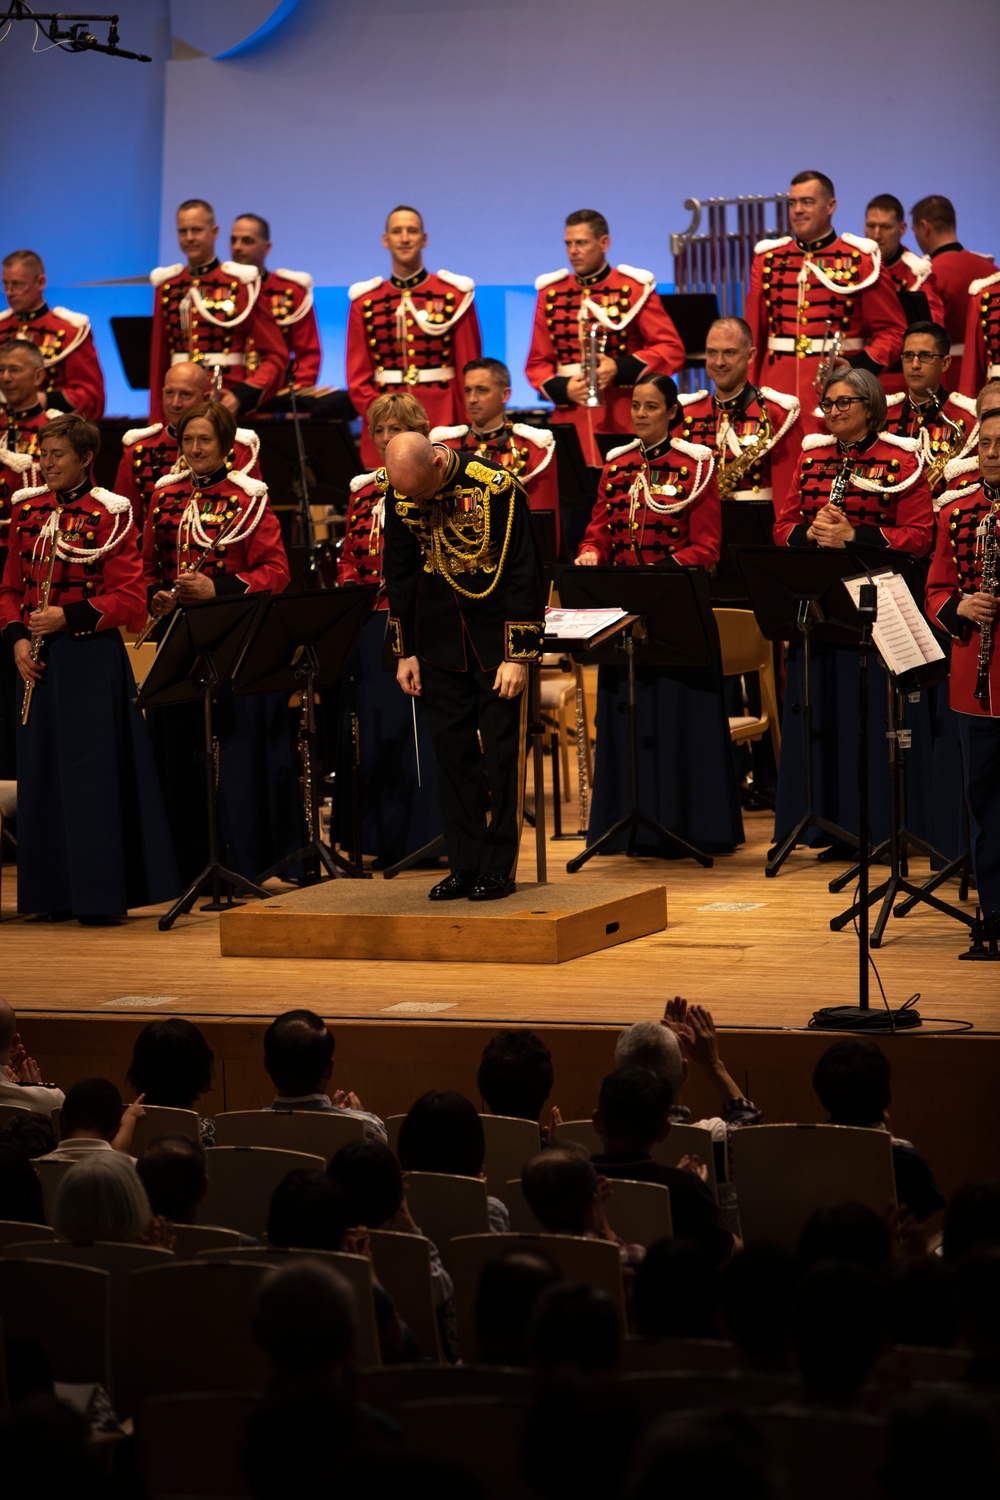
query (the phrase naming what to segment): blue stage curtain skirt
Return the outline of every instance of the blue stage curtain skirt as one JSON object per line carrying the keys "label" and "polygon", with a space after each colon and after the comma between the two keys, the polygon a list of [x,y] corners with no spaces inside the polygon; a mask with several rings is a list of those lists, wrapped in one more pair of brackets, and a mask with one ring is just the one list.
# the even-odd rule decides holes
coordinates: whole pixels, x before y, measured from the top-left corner
{"label": "blue stage curtain skirt", "polygon": [[[708,854],[732,852],[744,837],[733,750],[723,696],[721,664],[718,660],[704,668],[637,668],[636,685],[640,809],[651,818]],[[587,843],[591,843],[630,810],[629,738],[626,711],[628,692],[626,668],[603,666],[599,668],[594,779]],[[676,852],[654,841],[650,834],[639,831],[636,852],[679,858]],[[606,846],[609,853],[627,849],[627,834]]]}
{"label": "blue stage curtain skirt", "polygon": [[353,852],[354,841],[350,785],[351,747],[348,677],[354,676],[359,732],[359,778],[362,854],[375,856],[383,866],[395,863],[442,835],[437,765],[421,699],[415,702],[421,783],[418,787],[411,700],[398,685],[394,671],[383,668],[386,612],[377,610],[366,623],[359,636],[356,649],[340,683],[340,722],[333,817],[336,843]]}
{"label": "blue stage curtain skirt", "polygon": [[[215,701],[214,726],[219,745],[217,804],[222,865],[252,880],[303,845],[307,840],[298,769],[285,695],[280,693],[235,696],[227,683]],[[199,755],[203,747],[203,711],[201,702],[151,709],[147,716],[183,881],[186,885],[204,869],[209,857],[203,765]],[[284,873],[292,878],[301,871],[291,869]]]}
{"label": "blue stage curtain skirt", "polygon": [[[857,837],[859,829],[859,651],[853,646],[813,646],[811,664],[812,733],[815,811]],[[806,808],[803,726],[800,709],[802,698],[802,651],[798,645],[790,647],[787,656],[774,841],[778,843],[790,833]],[[922,691],[914,701],[904,700],[905,723],[911,734],[911,748],[905,752],[905,825],[914,833],[929,838],[934,806],[933,767],[933,709],[928,691]],[[869,652],[869,710],[868,714],[869,826],[874,844],[888,838],[890,822],[887,728],[887,675],[874,647]],[[830,835],[811,828],[803,841],[809,847],[829,846]]]}
{"label": "blue stage curtain skirt", "polygon": [[17,703],[18,777],[18,910],[24,912],[71,912],[76,916],[124,914],[127,910],[173,899],[181,888],[149,738],[141,712],[133,705],[134,681],[119,632],[111,631],[81,641],[62,634],[46,638],[44,680],[35,688],[27,726],[19,723],[23,686],[18,677]]}

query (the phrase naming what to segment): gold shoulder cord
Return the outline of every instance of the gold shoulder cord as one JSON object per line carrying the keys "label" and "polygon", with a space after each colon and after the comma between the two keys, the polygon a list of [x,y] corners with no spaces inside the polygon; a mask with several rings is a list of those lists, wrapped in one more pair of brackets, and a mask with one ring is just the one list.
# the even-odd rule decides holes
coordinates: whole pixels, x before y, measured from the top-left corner
{"label": "gold shoulder cord", "polygon": [[488,495],[483,495],[484,523],[484,534],[483,541],[474,554],[464,553],[446,541],[443,534],[443,527],[431,529],[433,555],[436,569],[448,582],[455,591],[470,599],[484,599],[494,591],[500,581],[511,538],[515,506],[518,494],[514,490],[509,503],[505,536],[494,579],[486,589],[480,592],[465,589],[459,585],[443,565],[442,548],[463,562],[481,555],[488,544],[490,535],[490,503]]}

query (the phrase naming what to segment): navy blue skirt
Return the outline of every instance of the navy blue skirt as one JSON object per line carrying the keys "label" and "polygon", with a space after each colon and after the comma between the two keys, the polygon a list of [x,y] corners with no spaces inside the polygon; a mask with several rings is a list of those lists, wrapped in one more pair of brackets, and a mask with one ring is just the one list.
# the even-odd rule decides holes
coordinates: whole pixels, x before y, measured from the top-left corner
{"label": "navy blue skirt", "polygon": [[[377,610],[362,627],[355,652],[340,682],[340,705],[333,820],[336,842],[353,853],[354,840],[350,785],[351,746],[348,677],[354,676],[359,738],[359,776],[362,854],[375,856],[382,865],[393,864],[442,835],[437,765],[421,699],[416,700],[417,744],[415,748],[412,701],[398,685],[394,671],[383,667],[386,613]],[[417,775],[417,747],[419,751],[420,786]]]}
{"label": "navy blue skirt", "polygon": [[[214,726],[219,748],[217,798],[222,865],[252,880],[302,846],[307,840],[297,760],[284,693],[235,696],[227,683],[214,704]],[[183,882],[188,885],[206,866],[209,855],[203,762],[200,758],[204,739],[202,705],[197,703],[149,709],[147,717]]]}
{"label": "navy blue skirt", "polygon": [[[650,817],[707,854],[732,852],[744,837],[733,750],[724,701],[720,659],[704,668],[637,668],[636,681],[640,809]],[[630,810],[629,743],[627,721],[627,670],[613,666],[599,667],[594,782],[587,842],[592,842]],[[676,858],[676,852],[640,832],[636,845],[637,852]],[[607,853],[627,849],[627,834],[607,845]]]}
{"label": "navy blue skirt", "polygon": [[66,635],[49,636],[43,648],[46,672],[34,692],[27,726],[20,725],[21,681],[17,688],[18,817],[18,909],[23,912],[71,912],[75,915],[113,915],[175,898],[181,888],[146,724],[131,700],[135,684],[119,632],[111,631],[80,641]]}

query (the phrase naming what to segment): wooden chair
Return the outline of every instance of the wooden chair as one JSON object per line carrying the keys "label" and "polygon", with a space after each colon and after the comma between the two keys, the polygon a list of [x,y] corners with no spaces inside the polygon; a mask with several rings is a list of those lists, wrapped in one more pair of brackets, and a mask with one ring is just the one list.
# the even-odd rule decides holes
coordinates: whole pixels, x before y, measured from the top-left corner
{"label": "wooden chair", "polygon": [[[16,842],[6,825],[6,821],[16,817],[17,807],[17,782],[12,780],[0,780],[0,879],[2,879],[4,845],[16,848]],[[2,903],[0,903],[0,918],[2,918]]]}
{"label": "wooden chair", "polygon": [[481,1115],[485,1139],[485,1166],[488,1193],[504,1201],[506,1186],[510,1179],[519,1178],[523,1165],[541,1150],[540,1130],[536,1122],[513,1117]]}
{"label": "wooden chair", "polygon": [[137,1402],[156,1395],[200,1391],[257,1393],[265,1389],[270,1368],[251,1331],[251,1312],[258,1283],[267,1270],[266,1262],[228,1260],[216,1262],[202,1259],[136,1271],[131,1282],[132,1330],[132,1371]]}
{"label": "wooden chair", "polygon": [[407,1200],[413,1219],[423,1233],[437,1245],[445,1266],[451,1271],[451,1241],[457,1236],[487,1234],[489,1230],[486,1183],[477,1178],[418,1172],[411,1172],[407,1180]]}
{"label": "wooden chair", "polygon": [[431,1242],[423,1236],[391,1231],[380,1230],[369,1233],[372,1260],[377,1278],[393,1299],[398,1312],[417,1338],[423,1357],[439,1362],[442,1357],[439,1327],[431,1277]]}
{"label": "wooden chair", "polygon": [[110,1347],[111,1383],[108,1388],[119,1417],[131,1416],[133,1409],[132,1384],[129,1366],[131,1344],[130,1331],[130,1296],[132,1271],[173,1263],[173,1254],[161,1248],[112,1242],[77,1244],[53,1239],[18,1244],[5,1251],[5,1260],[24,1259],[53,1262],[99,1269],[108,1274],[110,1291]]}
{"label": "wooden chair", "polygon": [[731,1343],[719,1340],[680,1338],[651,1339],[630,1337],[623,1340],[620,1364],[623,1373],[634,1373],[664,1371],[679,1371],[704,1374],[723,1374],[733,1369],[734,1351]]}
{"label": "wooden chair", "polygon": [[[612,1194],[606,1205],[608,1221],[612,1228],[624,1241],[648,1247],[659,1239],[673,1237],[669,1189],[660,1184],[614,1179],[612,1186]],[[519,1178],[504,1184],[503,1198],[509,1210],[511,1230],[520,1233],[545,1233],[543,1228],[526,1202]]]}
{"label": "wooden chair", "polygon": [[386,1117],[385,1121],[388,1143],[393,1152],[398,1155],[398,1142],[400,1130],[406,1115],[393,1115]]}
{"label": "wooden chair", "polygon": [[244,1430],[262,1402],[260,1397],[248,1392],[199,1392],[191,1394],[170,1394],[151,1397],[144,1401],[136,1425],[142,1472],[145,1478],[144,1494],[151,1500],[202,1500],[202,1496],[246,1498],[251,1493],[242,1478],[241,1457]]}
{"label": "wooden chair", "polygon": [[684,1155],[697,1155],[707,1170],[707,1185],[718,1203],[719,1191],[714,1142],[710,1130],[684,1124],[673,1124],[665,1140],[654,1145],[651,1152],[654,1160],[663,1165],[675,1167]]}
{"label": "wooden chair", "polygon": [[272,1269],[303,1259],[312,1259],[331,1264],[351,1285],[358,1311],[358,1353],[363,1367],[378,1367],[381,1363],[381,1358],[373,1296],[372,1277],[372,1263],[367,1257],[340,1252],[302,1248],[278,1249],[267,1247],[247,1247],[235,1249],[216,1249],[201,1252],[197,1258],[200,1263],[254,1264]]}
{"label": "wooden chair", "polygon": [[199,1128],[199,1117],[196,1111],[163,1106],[144,1105],[145,1114],[137,1121],[129,1154],[137,1159],[156,1137],[171,1134],[181,1134],[196,1143],[200,1141]]}
{"label": "wooden chair", "polygon": [[326,1161],[319,1155],[260,1147],[215,1146],[207,1150],[209,1184],[207,1193],[199,1208],[199,1218],[208,1224],[234,1229],[258,1238],[264,1233],[271,1198],[276,1187],[290,1171],[300,1169],[325,1170]]}
{"label": "wooden chair", "polygon": [[13,1247],[25,1242],[34,1242],[54,1240],[54,1230],[46,1226],[10,1220],[0,1220],[0,1252],[4,1251],[8,1246]]}
{"label": "wooden chair", "polygon": [[754,1419],[771,1447],[777,1463],[784,1472],[788,1494],[808,1496],[810,1500],[843,1500],[843,1496],[850,1495],[852,1500],[879,1500],[885,1493],[875,1478],[883,1456],[884,1424],[872,1417],[851,1413],[786,1408],[772,1411],[758,1411]]}
{"label": "wooden chair", "polygon": [[216,1226],[192,1224],[173,1223],[172,1228],[175,1239],[174,1254],[177,1261],[192,1261],[203,1251],[225,1249],[239,1249],[241,1236],[238,1231]]}
{"label": "wooden chair", "polygon": [[607,1291],[617,1308],[623,1333],[625,1329],[625,1308],[619,1249],[613,1242],[564,1235],[507,1233],[463,1236],[453,1240],[451,1270],[455,1287],[455,1304],[460,1349],[464,1358],[471,1358],[475,1350],[475,1305],[482,1268],[486,1262],[513,1248],[541,1250],[550,1256],[565,1279],[582,1281]]}
{"label": "wooden chair", "polygon": [[48,1223],[54,1223],[56,1198],[63,1178],[74,1163],[67,1161],[47,1161],[43,1159],[36,1159],[33,1164],[39,1177],[42,1186],[44,1210]]}
{"label": "wooden chair", "polygon": [[583,1147],[588,1156],[602,1153],[603,1145],[595,1127],[590,1119],[562,1121],[556,1128],[554,1144],[561,1145],[573,1143]]}
{"label": "wooden chair", "polygon": [[766,1240],[795,1249],[803,1225],[815,1210],[835,1201],[850,1200],[866,1204],[881,1216],[896,1200],[891,1138],[887,1131],[830,1125],[763,1125],[736,1131],[732,1138],[734,1174],[738,1189],[741,1221],[745,1241]]}
{"label": "wooden chair", "polygon": [[723,674],[734,676],[756,673],[760,684],[761,712],[759,716],[747,715],[729,718],[730,732],[734,745],[757,740],[770,733],[776,765],[780,759],[780,719],[778,713],[772,645],[763,637],[752,611],[739,609],[714,608],[713,613],[719,630]]}
{"label": "wooden chair", "polygon": [[508,1209],[511,1231],[520,1234],[540,1234],[545,1232],[543,1228],[525,1199],[520,1177],[510,1179],[505,1183],[502,1198]]}
{"label": "wooden chair", "polygon": [[323,1157],[325,1164],[346,1143],[364,1138],[364,1123],[358,1117],[329,1111],[295,1110],[254,1110],[225,1112],[216,1116],[216,1146],[257,1147],[303,1152]]}
{"label": "wooden chair", "polygon": [[41,1346],[55,1381],[68,1384],[99,1384],[109,1390],[111,1385],[110,1343],[110,1277],[108,1272],[94,1267],[37,1259],[10,1259],[5,1255],[0,1261],[0,1317],[5,1337],[36,1341]]}
{"label": "wooden chair", "polygon": [[457,1464],[475,1476],[489,1500],[531,1500],[531,1494],[520,1477],[520,1456],[528,1398],[498,1398],[473,1396],[462,1399],[428,1399],[403,1402],[399,1412],[404,1446],[413,1452]]}

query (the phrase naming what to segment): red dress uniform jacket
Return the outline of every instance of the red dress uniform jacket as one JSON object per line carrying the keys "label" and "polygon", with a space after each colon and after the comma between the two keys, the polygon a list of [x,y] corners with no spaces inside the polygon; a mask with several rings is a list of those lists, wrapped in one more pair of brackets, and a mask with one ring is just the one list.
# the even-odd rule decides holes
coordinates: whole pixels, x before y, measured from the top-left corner
{"label": "red dress uniform jacket", "polygon": [[196,268],[175,265],[155,269],[149,276],[155,289],[150,373],[151,419],[162,420],[161,390],[169,364],[183,360],[222,368],[224,390],[233,392],[239,401],[241,414],[274,396],[284,380],[287,366],[287,348],[265,300],[260,299],[261,282],[255,267],[214,260]]}
{"label": "red dress uniform jacket", "polygon": [[384,505],[388,483],[385,468],[356,476],[350,482],[350,497],[338,565],[337,586],[379,584],[382,588],[377,600],[376,609],[387,610],[388,602],[383,583]]}
{"label": "red dress uniform jacket", "polygon": [[[926,300],[930,320],[945,327],[945,310],[934,275],[932,263],[928,257],[920,256],[901,245],[892,260],[883,260],[883,272],[890,278],[899,292],[921,292]],[[892,366],[880,374],[880,381],[887,394],[903,392],[906,388],[901,365],[897,360]],[[907,323],[915,320],[904,306],[904,318]]]}
{"label": "red dress uniform jacket", "polygon": [[[122,439],[123,449],[116,477],[116,491],[130,499],[138,528],[142,531],[156,482],[166,474],[186,468],[173,429],[161,422],[147,427],[127,430]],[[235,444],[227,463],[231,468],[256,480],[262,480],[258,459],[260,443],[257,433],[247,428],[237,428]]]}
{"label": "red dress uniform jacket", "polygon": [[950,684],[950,705],[957,712],[983,717],[1000,718],[1000,652],[997,648],[998,617],[991,624],[993,644],[989,673],[989,700],[981,701],[975,697],[981,639],[980,627],[956,613],[962,595],[982,591],[982,549],[977,530],[988,514],[1000,515],[1000,491],[986,485],[979,471],[976,457],[953,462],[948,468],[952,487],[943,494],[937,520],[936,545],[926,584],[926,605],[929,618],[952,636]]}
{"label": "red dress uniform jacket", "polygon": [[[348,390],[355,408],[363,418],[375,397],[406,385],[424,406],[430,426],[456,424],[464,413],[460,378],[465,364],[481,356],[481,336],[474,303],[475,283],[470,279],[442,270],[435,275],[423,269],[408,279],[377,277],[351,285],[346,355]],[[380,462],[370,435],[362,429],[361,461],[373,469]]]}
{"label": "red dress uniform jacket", "polygon": [[98,420],[103,416],[105,404],[105,387],[88,317],[62,307],[50,308],[44,305],[26,314],[16,314],[9,308],[0,314],[0,343],[19,338],[33,342],[41,351],[45,361],[46,379],[43,393],[46,404],[63,412],[74,410],[87,419]]}
{"label": "red dress uniform jacket", "polygon": [[262,300],[266,301],[283,338],[293,370],[296,388],[302,390],[318,384],[322,356],[319,330],[314,306],[312,277],[308,273],[279,268],[275,271],[265,270],[262,275]]}
{"label": "red dress uniform jacket", "polygon": [[760,390],[749,384],[733,399],[724,403],[705,390],[680,396],[683,439],[710,447],[715,455],[715,476],[721,499],[773,501],[772,470],[772,451],[781,447],[799,417],[799,404],[796,398],[768,388]]}
{"label": "red dress uniform jacket", "polygon": [[905,393],[887,397],[888,409],[886,431],[892,434],[917,440],[921,448],[925,465],[925,475],[937,510],[944,491],[949,487],[944,473],[949,462],[968,453],[978,440],[978,426],[974,401],[957,393],[946,394],[943,390],[938,394],[945,399],[940,402],[935,398],[923,408],[915,406]]}
{"label": "red dress uniform jacket", "polygon": [[477,454],[507,469],[517,477],[527,493],[531,511],[551,510],[555,516],[557,547],[559,543],[559,492],[554,439],[550,430],[508,421],[493,432],[479,436],[467,425],[434,428],[430,434],[431,441],[440,442],[460,452]]}
{"label": "red dress uniform jacket", "polygon": [[54,541],[56,558],[48,604],[65,610],[67,631],[76,638],[88,638],[99,632],[120,628],[140,630],[146,616],[141,567],[129,500],[86,483],[73,490],[55,494],[44,486],[24,488],[14,495],[7,557],[0,592],[0,624],[11,641],[28,637],[27,617],[40,605]]}
{"label": "red dress uniform jacket", "polygon": [[645,450],[638,439],[609,452],[599,483],[598,498],[578,553],[595,552],[599,563],[643,567],[701,566],[709,570],[718,563],[721,546],[721,512],[711,449],[679,438],[668,439]]}
{"label": "red dress uniform jacket", "polygon": [[964,395],[975,399],[983,385],[989,380],[1000,378],[1000,272],[995,272],[985,278],[972,282],[968,288],[969,296],[960,388]]}
{"label": "red dress uniform jacket", "polygon": [[[627,434],[631,428],[630,412],[632,388],[645,373],[671,375],[683,366],[686,357],[683,344],[657,293],[653,273],[622,264],[581,278],[564,269],[538,277],[534,285],[538,294],[532,339],[525,374],[540,395],[554,403],[553,421],[575,425],[586,462],[594,467],[603,464],[596,434]],[[617,364],[614,383],[603,391],[603,406],[588,409],[566,399],[568,379],[581,372],[584,332],[595,320],[599,325],[605,354]]]}
{"label": "red dress uniform jacket", "polygon": [[0,577],[3,572],[11,514],[11,498],[19,489],[36,486],[39,482],[38,459],[38,433],[51,420],[63,414],[57,409],[46,409],[41,403],[29,408],[15,412],[5,405],[0,405]]}
{"label": "red dress uniform jacket", "polygon": [[990,277],[997,270],[992,258],[965,250],[958,242],[940,247],[930,254],[938,291],[944,306],[944,325],[951,340],[952,363],[942,380],[945,388],[975,395],[977,390],[970,389],[963,377],[963,369],[971,283]]}
{"label": "red dress uniform jacket", "polygon": [[[156,485],[142,545],[142,568],[148,599],[161,589],[171,588],[178,572],[197,566],[214,583],[217,595],[246,593],[268,590],[279,594],[289,585],[290,573],[277,519],[269,503],[266,485],[239,473],[221,468],[213,474],[199,478],[190,473],[164,476]],[[207,552],[209,561],[201,563]]]}
{"label": "red dress uniform jacket", "polygon": [[856,532],[856,541],[861,545],[889,548],[922,556],[928,553],[934,540],[934,514],[920,447],[915,440],[882,433],[870,435],[843,454],[835,438],[827,434],[810,434],[803,441],[797,474],[783,500],[777,504],[774,538],[777,545],[808,547],[816,545],[805,534],[815,517],[828,503],[831,487],[843,460],[849,455],[852,473],[843,501],[843,510]]}
{"label": "red dress uniform jacket", "polygon": [[818,431],[815,382],[825,346],[839,332],[842,338],[840,353],[851,364],[878,373],[899,358],[906,325],[895,288],[882,269],[880,250],[873,241],[846,233],[839,236],[832,231],[827,237],[808,244],[788,236],[756,245],[745,314],[759,354],[750,379],[757,385],[764,375],[773,389],[795,396],[801,403],[800,417],[783,450],[773,456],[775,494],[782,497],[794,473],[798,444],[807,432]]}

